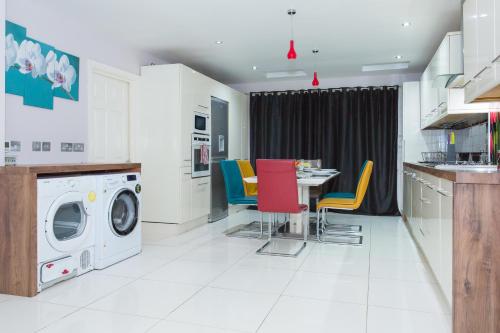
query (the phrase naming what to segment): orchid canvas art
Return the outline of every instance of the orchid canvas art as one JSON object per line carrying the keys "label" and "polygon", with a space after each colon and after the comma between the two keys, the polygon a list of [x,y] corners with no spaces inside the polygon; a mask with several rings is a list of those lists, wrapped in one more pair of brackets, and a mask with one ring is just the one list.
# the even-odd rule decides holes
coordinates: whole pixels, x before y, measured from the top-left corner
{"label": "orchid canvas art", "polygon": [[26,28],[9,21],[6,22],[5,55],[6,81],[6,93],[23,96],[23,104],[48,109],[53,109],[53,97],[63,98],[78,101],[79,95],[79,58],[56,49],[51,46],[31,38],[27,36]]}

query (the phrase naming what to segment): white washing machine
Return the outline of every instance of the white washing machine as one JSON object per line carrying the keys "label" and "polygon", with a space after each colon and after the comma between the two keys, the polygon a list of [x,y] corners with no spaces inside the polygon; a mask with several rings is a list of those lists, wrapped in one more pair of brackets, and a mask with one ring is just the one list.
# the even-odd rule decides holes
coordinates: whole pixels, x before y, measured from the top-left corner
{"label": "white washing machine", "polygon": [[141,252],[141,220],[140,216],[141,208],[141,196],[140,173],[119,173],[102,175],[98,177],[98,193],[101,198],[99,201],[99,217],[96,231],[96,251],[95,268],[102,269],[137,254]]}
{"label": "white washing machine", "polygon": [[95,228],[96,198],[97,184],[95,176],[75,176],[73,177],[61,177],[41,178],[37,180],[37,246],[38,262],[38,292],[54,284],[92,270],[94,265]]}

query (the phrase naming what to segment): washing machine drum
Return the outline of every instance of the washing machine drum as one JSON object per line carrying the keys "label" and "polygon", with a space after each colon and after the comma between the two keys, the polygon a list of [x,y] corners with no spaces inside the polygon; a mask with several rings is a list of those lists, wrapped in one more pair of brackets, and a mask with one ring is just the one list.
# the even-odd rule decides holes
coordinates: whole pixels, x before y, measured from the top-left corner
{"label": "washing machine drum", "polygon": [[63,252],[77,251],[89,235],[89,231],[90,227],[87,222],[88,218],[88,208],[84,197],[81,193],[75,192],[68,192],[54,200],[48,211],[45,222],[45,231],[46,237],[51,246],[57,250]]}
{"label": "washing machine drum", "polygon": [[123,189],[116,193],[111,202],[109,214],[109,218],[112,231],[119,236],[125,236],[131,233],[135,228],[137,226],[139,213],[139,202],[137,197],[133,191],[127,189]]}

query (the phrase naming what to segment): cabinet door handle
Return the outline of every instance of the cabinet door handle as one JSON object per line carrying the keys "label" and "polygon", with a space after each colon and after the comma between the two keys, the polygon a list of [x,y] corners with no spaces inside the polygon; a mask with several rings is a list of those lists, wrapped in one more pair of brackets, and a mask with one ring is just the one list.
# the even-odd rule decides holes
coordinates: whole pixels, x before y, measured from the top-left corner
{"label": "cabinet door handle", "polygon": [[426,204],[430,205],[431,203],[428,199],[424,198],[419,199],[422,200],[420,201]]}
{"label": "cabinet door handle", "polygon": [[452,195],[447,192],[444,191],[440,189],[435,190],[440,194],[447,197],[452,197]]}
{"label": "cabinet door handle", "polygon": [[423,237],[424,235],[425,237],[425,235],[421,229],[420,227],[419,230]]}
{"label": "cabinet door handle", "polygon": [[209,184],[209,182],[204,182],[206,183],[202,183],[196,184],[199,186],[201,186]]}
{"label": "cabinet door handle", "polygon": [[204,108],[205,109],[209,109],[207,108],[209,107],[198,104],[198,106]]}
{"label": "cabinet door handle", "polygon": [[481,75],[482,75],[483,72],[490,68],[490,66],[485,66],[483,69],[474,76],[474,79],[476,79]]}

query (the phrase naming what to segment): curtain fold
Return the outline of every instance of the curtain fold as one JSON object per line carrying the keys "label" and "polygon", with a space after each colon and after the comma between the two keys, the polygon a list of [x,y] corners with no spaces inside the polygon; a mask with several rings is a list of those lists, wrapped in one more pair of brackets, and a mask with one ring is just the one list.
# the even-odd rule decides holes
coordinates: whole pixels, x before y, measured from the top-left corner
{"label": "curtain fold", "polygon": [[339,89],[252,93],[250,100],[250,147],[251,161],[255,166],[255,160],[260,158],[313,159],[321,159],[324,168],[334,168],[341,171],[341,175],[329,183],[325,191],[355,192],[359,170],[366,159],[375,161],[370,185],[363,203],[357,213],[375,215],[399,215],[397,203],[397,153],[398,121],[398,87],[368,87],[366,88],[343,88]]}

